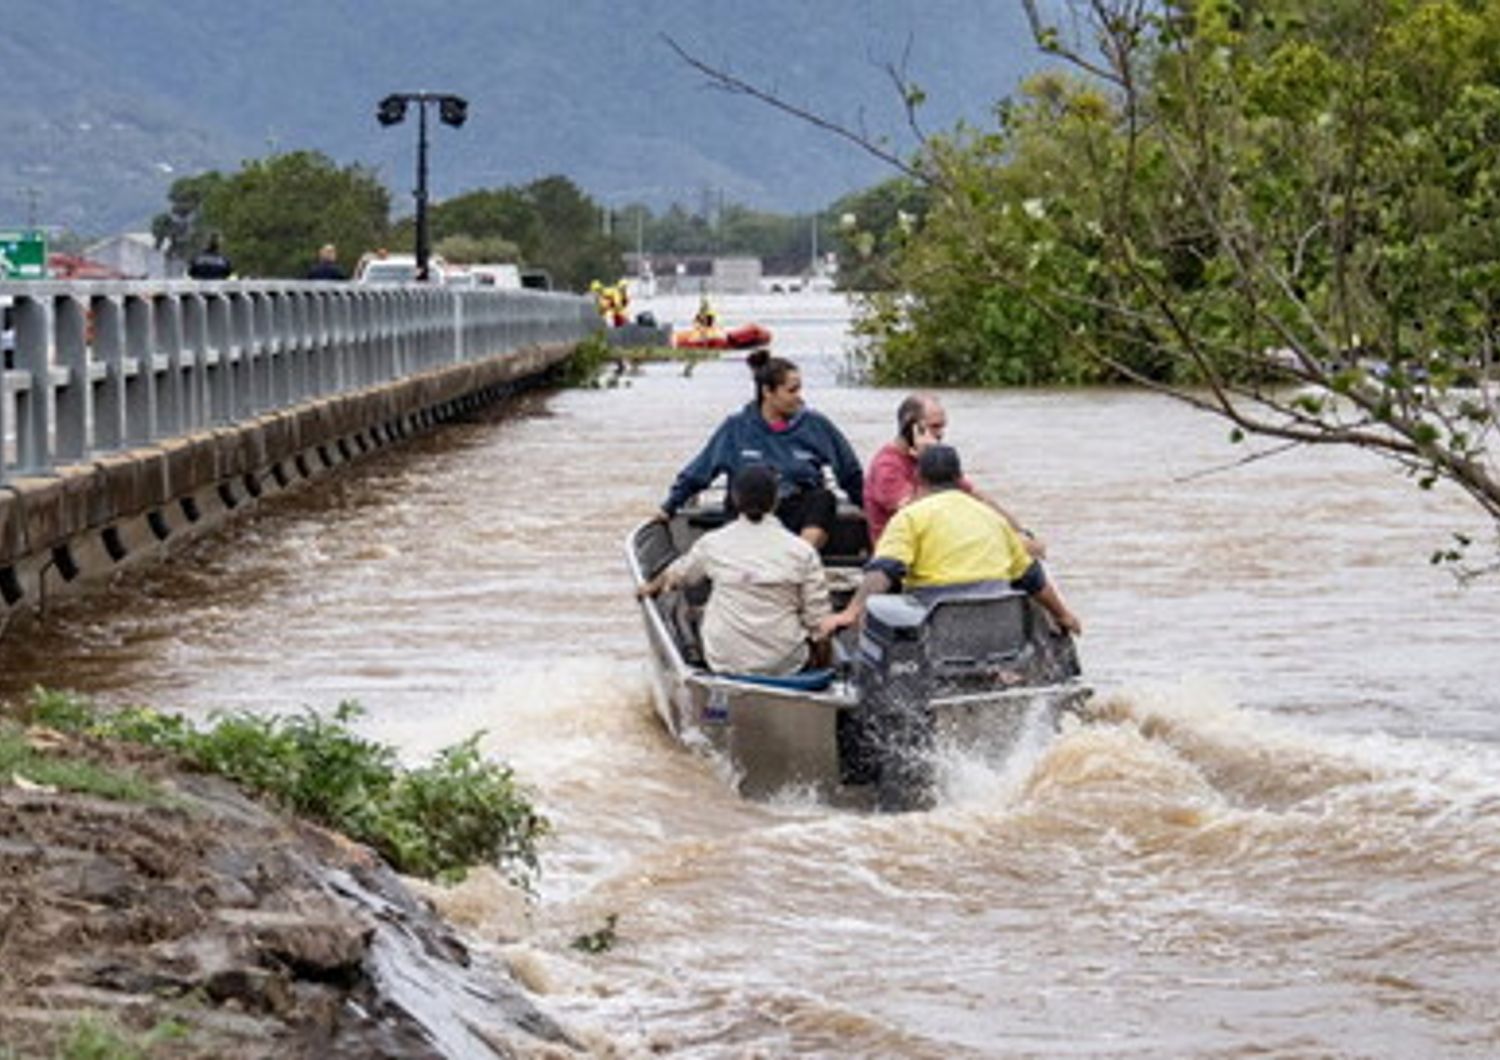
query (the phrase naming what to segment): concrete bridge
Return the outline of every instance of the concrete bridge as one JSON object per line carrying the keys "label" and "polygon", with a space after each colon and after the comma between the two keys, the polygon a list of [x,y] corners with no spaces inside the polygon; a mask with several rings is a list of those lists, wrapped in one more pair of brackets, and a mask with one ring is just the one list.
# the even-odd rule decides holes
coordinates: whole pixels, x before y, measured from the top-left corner
{"label": "concrete bridge", "polygon": [[0,381],[0,634],[59,594],[80,591],[130,565],[159,558],[176,545],[251,507],[262,496],[314,479],[364,454],[496,400],[545,375],[601,324],[589,298],[535,291],[280,282],[28,283],[0,284],[0,299],[15,327]]}

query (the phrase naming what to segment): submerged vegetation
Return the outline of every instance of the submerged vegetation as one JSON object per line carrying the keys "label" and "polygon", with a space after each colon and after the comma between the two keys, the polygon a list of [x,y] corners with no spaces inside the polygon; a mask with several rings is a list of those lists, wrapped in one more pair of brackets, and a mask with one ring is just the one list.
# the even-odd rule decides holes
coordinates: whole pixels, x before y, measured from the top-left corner
{"label": "submerged vegetation", "polygon": [[[479,732],[439,753],[427,766],[404,768],[391,747],[362,738],[348,726],[362,711],[354,702],[341,703],[330,718],[311,711],[295,715],[224,714],[201,728],[181,716],[135,706],[108,712],[68,692],[37,690],[20,719],[35,726],[158,749],[173,755],[194,769],[221,775],[293,812],[371,846],[401,872],[428,878],[456,879],[473,865],[499,863],[523,884],[538,870],[537,844],[549,829],[507,767],[485,759],[478,751]],[[103,770],[103,778],[67,759],[52,760],[23,739],[0,728],[0,767],[38,783],[117,798],[142,800],[161,796],[144,780]]]}
{"label": "submerged vegetation", "polygon": [[599,385],[598,381],[606,366],[611,363],[615,356],[602,331],[592,334],[577,344],[569,357],[558,370],[558,383],[567,387],[590,387]]}
{"label": "submerged vegetation", "polygon": [[607,914],[601,927],[593,931],[578,935],[571,941],[571,947],[580,952],[597,955],[609,952],[618,943],[617,927],[618,913]]}
{"label": "submerged vegetation", "polygon": [[678,348],[670,346],[616,346],[609,343],[604,332],[597,332],[578,344],[569,358],[559,369],[557,379],[561,386],[580,388],[614,387],[620,384],[622,378],[648,362],[675,362],[683,364],[682,374],[689,377],[698,363],[723,356],[722,350],[697,348]]}

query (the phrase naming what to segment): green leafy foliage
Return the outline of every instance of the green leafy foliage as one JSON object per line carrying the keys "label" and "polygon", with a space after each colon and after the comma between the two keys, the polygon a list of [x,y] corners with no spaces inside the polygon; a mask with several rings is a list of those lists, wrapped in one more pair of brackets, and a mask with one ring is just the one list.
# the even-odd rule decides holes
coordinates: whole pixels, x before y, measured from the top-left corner
{"label": "green leafy foliage", "polygon": [[400,765],[393,749],[361,737],[349,727],[363,712],[354,702],[343,702],[329,718],[310,711],[292,716],[239,713],[217,716],[209,727],[198,729],[184,718],[139,707],[104,712],[68,692],[38,690],[25,713],[35,723],[105,739],[129,741],[169,751],[198,769],[227,777],[305,817],[323,823],[375,848],[400,871],[426,877],[455,878],[474,864],[502,863],[523,883],[539,869],[536,844],[550,830],[508,768],[483,758],[478,751],[479,734],[440,752],[430,764],[409,770]]}
{"label": "green leafy foliage", "polygon": [[187,1039],[190,1034],[189,1026],[177,1020],[165,1020],[143,1033],[135,1033],[119,1026],[113,1020],[85,1016],[74,1023],[56,1053],[60,1060],[148,1060],[152,1057],[171,1055],[170,1043]]}
{"label": "green leafy foliage", "polygon": [[599,385],[599,380],[604,368],[614,360],[615,354],[602,332],[596,332],[579,342],[559,371],[558,384],[569,387],[593,387]]}
{"label": "green leafy foliage", "polygon": [[407,871],[422,876],[452,876],[456,870],[473,863],[477,852],[532,873],[539,870],[534,841],[547,826],[521,793],[510,770],[486,761],[477,750],[481,734],[476,733],[460,744],[440,751],[433,763],[401,773],[380,805],[377,830],[397,850],[393,860]]}
{"label": "green leafy foliage", "polygon": [[[929,167],[937,176],[913,213],[897,205],[873,214],[883,226],[871,253],[880,268],[862,273],[865,280],[884,279],[891,292],[867,297],[855,331],[868,343],[866,354],[875,379],[881,383],[1005,386],[1094,382],[1114,374],[1075,340],[1080,329],[1096,329],[1103,323],[1094,305],[1108,293],[1109,278],[1099,267],[1098,188],[1092,184],[1098,158],[1110,154],[1111,114],[1096,92],[1049,75],[1027,83],[1022,100],[997,109],[1001,134],[961,128],[928,144]],[[1140,357],[1129,333],[1122,333],[1114,343],[1114,356],[1127,362]],[[887,203],[900,192],[898,182],[885,191]]]}
{"label": "green leafy foliage", "polygon": [[515,263],[521,260],[520,248],[517,244],[501,236],[475,236],[467,234],[456,234],[440,239],[434,246],[434,252],[449,263],[462,265],[502,263]]}
{"label": "green leafy foliage", "polygon": [[170,241],[172,255],[185,260],[200,250],[211,233],[217,233],[239,277],[299,277],[308,269],[320,245],[334,242],[350,257],[386,242],[390,196],[373,172],[358,166],[340,167],[319,152],[299,151],[247,162],[238,172],[225,176],[215,171],[175,182],[169,194],[171,208],[152,223],[157,239]]}
{"label": "green leafy foliage", "polygon": [[1038,43],[1078,73],[1041,73],[997,109],[994,129],[961,128],[926,141],[915,170],[927,175],[931,199],[917,226],[882,252],[886,289],[867,298],[859,325],[863,362],[878,381],[904,384],[1011,385],[1127,380],[1146,383],[1223,414],[1246,434],[1361,447],[1395,462],[1424,487],[1449,481],[1500,522],[1500,467],[1494,395],[1500,322],[1500,4],[1470,0],[1274,0],[1263,3],[1185,0],[1146,6],[1127,0],[1071,3],[1076,38],[1033,20]]}
{"label": "green leafy foliage", "polygon": [[116,801],[164,805],[171,801],[165,792],[130,768],[103,765],[82,759],[52,754],[34,747],[21,728],[0,720],[0,785],[19,783],[95,796]]}
{"label": "green leafy foliage", "polygon": [[899,253],[925,218],[931,206],[932,195],[928,188],[907,177],[899,177],[839,199],[828,211],[835,220],[840,267],[837,281],[841,289],[862,292],[877,292],[890,290],[900,285],[896,262]]}
{"label": "green leafy foliage", "polygon": [[[435,205],[428,212],[434,240],[439,244],[462,237],[486,242],[487,248],[499,256],[482,260],[520,260],[528,265],[548,270],[557,288],[583,291],[593,279],[615,280],[622,273],[621,245],[603,231],[601,208],[572,181],[554,174],[518,187],[474,191]],[[412,222],[408,219],[397,226],[392,238],[395,243],[410,242]],[[511,244],[514,249],[506,256],[503,244]],[[498,248],[493,241],[504,241]]]}

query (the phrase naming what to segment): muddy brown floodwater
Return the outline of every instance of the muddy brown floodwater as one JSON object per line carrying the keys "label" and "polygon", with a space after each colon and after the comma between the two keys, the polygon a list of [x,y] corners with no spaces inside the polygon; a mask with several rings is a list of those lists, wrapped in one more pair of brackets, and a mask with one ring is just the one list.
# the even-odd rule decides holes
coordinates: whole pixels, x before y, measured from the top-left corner
{"label": "muddy brown floodwater", "polygon": [[[946,393],[951,432],[970,473],[1050,541],[1052,569],[1086,624],[1081,657],[1108,716],[1027,748],[1000,771],[957,758],[943,763],[942,801],[933,812],[888,818],[833,811],[796,796],[761,805],[737,799],[710,763],[668,742],[652,713],[643,640],[622,564],[622,539],[723,415],[751,396],[745,367],[728,359],[695,370],[653,365],[618,388],[534,395],[509,410],[374,457],[317,493],[291,497],[103,601],[57,615],[43,633],[0,646],[0,689],[14,696],[37,682],[202,714],[213,708],[288,710],[360,699],[368,731],[418,757],[478,729],[535,789],[556,827],[529,927],[503,950],[553,1015],[602,1052],[713,1056],[1493,1056],[1500,1052],[1500,662],[1495,581],[1460,590],[1426,559],[1456,529],[1484,538],[1484,523],[1457,497],[1423,493],[1360,453],[1296,452],[1216,473],[1241,455],[1219,423],[1137,391]],[[802,364],[808,397],[868,456],[892,430],[897,393],[841,383],[848,312],[836,298],[770,297],[718,304],[727,325],[755,319],[776,330],[778,352]],[[568,943],[617,915],[615,948],[589,957]],[[661,319],[687,320],[689,302],[653,306]]]}

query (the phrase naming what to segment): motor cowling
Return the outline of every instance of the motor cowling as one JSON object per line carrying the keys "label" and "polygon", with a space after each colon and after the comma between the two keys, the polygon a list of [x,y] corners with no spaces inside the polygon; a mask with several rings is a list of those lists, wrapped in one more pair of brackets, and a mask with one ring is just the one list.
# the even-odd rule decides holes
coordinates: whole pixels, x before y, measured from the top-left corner
{"label": "motor cowling", "polygon": [[860,704],[850,715],[843,744],[846,781],[874,783],[877,805],[881,810],[898,811],[927,808],[932,804],[934,721],[930,706],[932,674],[925,643],[927,608],[910,596],[878,595],[869,599],[850,675]]}

